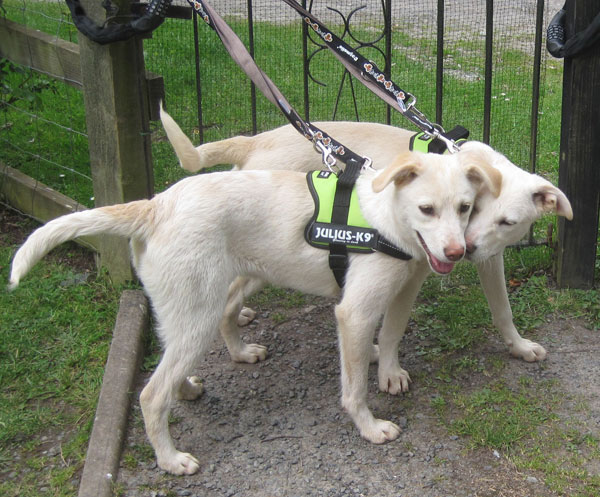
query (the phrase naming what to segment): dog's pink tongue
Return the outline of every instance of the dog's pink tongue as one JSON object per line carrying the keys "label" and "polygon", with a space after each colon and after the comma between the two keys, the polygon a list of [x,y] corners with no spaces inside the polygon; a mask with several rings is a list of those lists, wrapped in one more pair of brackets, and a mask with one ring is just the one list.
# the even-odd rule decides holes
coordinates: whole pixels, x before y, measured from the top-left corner
{"label": "dog's pink tongue", "polygon": [[441,261],[431,254],[430,255],[430,259],[432,267],[437,273],[442,274],[447,274],[451,272],[454,266],[454,263],[446,263]]}

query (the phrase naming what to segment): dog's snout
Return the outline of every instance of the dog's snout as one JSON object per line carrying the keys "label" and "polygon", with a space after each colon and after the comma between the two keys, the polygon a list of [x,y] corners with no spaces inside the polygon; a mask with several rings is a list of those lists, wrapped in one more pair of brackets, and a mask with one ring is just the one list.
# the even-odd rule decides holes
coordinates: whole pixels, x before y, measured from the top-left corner
{"label": "dog's snout", "polygon": [[444,248],[444,253],[448,260],[455,262],[461,259],[465,255],[465,250],[463,246],[458,244],[456,245],[450,245]]}
{"label": "dog's snout", "polygon": [[476,251],[477,247],[473,242],[467,241],[466,244],[466,250],[468,254],[472,254]]}

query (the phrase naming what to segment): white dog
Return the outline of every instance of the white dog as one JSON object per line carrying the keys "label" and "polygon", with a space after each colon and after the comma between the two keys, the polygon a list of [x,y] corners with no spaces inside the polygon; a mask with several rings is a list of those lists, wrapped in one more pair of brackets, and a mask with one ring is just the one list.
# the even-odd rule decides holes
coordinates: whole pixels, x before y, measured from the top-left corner
{"label": "white dog", "polygon": [[[186,178],[152,199],[98,208],[57,218],[34,232],[15,255],[9,284],[14,288],[36,261],[58,244],[79,236],[107,234],[130,237],[133,261],[156,314],[159,335],[164,346],[163,358],[139,397],[147,431],[161,468],[175,474],[192,474],[200,467],[194,456],[177,451],[168,431],[168,417],[171,401],[178,396],[192,400],[201,393],[201,385],[185,378],[211,343],[225,309],[228,289],[235,277],[248,276],[320,296],[338,296],[341,291],[328,266],[328,251],[313,247],[304,241],[304,229],[315,209],[305,174],[288,171],[252,171],[215,173]],[[374,418],[366,404],[368,365],[376,324],[386,309],[404,298],[411,304],[416,285],[430,272],[429,265],[449,272],[466,251],[464,232],[478,191],[498,192],[500,178],[496,171],[480,159],[480,155],[466,151],[450,156],[435,156],[408,152],[383,171],[365,170],[356,181],[357,197],[364,219],[384,237],[413,257],[408,262],[380,253],[350,254],[343,295],[335,310],[339,334],[342,380],[342,403],[365,439],[378,444],[396,438],[401,430],[394,423]],[[382,328],[379,339],[383,350],[397,350],[399,339],[396,325]],[[397,360],[384,359],[383,381],[400,382]]]}
{"label": "white dog", "polygon": [[[501,192],[497,198],[487,192],[482,192],[478,199],[465,234],[467,245],[467,259],[475,263],[493,319],[512,355],[531,362],[546,358],[546,351],[541,345],[521,337],[514,325],[504,278],[503,249],[523,238],[533,222],[546,213],[553,212],[572,220],[571,204],[563,193],[544,178],[524,171],[487,145],[469,140],[461,148],[480,155],[480,162],[487,162],[502,174]],[[289,124],[251,137],[241,136],[204,144],[196,148],[169,115],[163,111],[161,115],[164,127],[183,168],[192,172],[218,164],[234,164],[234,169],[290,169],[305,171],[323,168],[320,154],[316,153],[311,143]],[[409,142],[413,132],[399,128],[375,123],[345,122],[315,122],[317,127],[354,151],[372,159],[374,168],[384,167],[395,157],[409,149]],[[233,360],[252,363],[266,358],[266,350],[256,345],[247,346],[240,339],[237,323],[243,324],[252,318],[253,312],[248,309],[242,309],[244,298],[261,287],[260,281],[237,281],[230,291],[230,302],[220,329]],[[403,299],[404,305],[393,309],[394,315],[386,315],[386,320],[404,329],[408,321],[412,304]],[[401,385],[380,384],[380,388],[391,393],[408,390],[409,376],[405,371]]]}

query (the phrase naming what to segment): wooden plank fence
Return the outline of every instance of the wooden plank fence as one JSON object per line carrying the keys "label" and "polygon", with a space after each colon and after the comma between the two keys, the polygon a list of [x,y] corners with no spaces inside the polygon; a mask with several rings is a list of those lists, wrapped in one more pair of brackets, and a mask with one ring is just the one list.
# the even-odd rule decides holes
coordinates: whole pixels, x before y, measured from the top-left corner
{"label": "wooden plank fence", "polygon": [[[97,45],[80,34],[78,45],[10,21],[0,17],[0,56],[80,89],[84,92],[84,97],[94,192],[96,206],[112,204],[150,197],[153,193],[153,181],[149,126],[149,120],[158,118],[159,101],[164,98],[164,85],[161,77],[145,73],[141,39],[134,39],[105,46]],[[73,212],[78,204],[73,200],[5,165],[0,165],[0,196],[13,206],[41,222],[46,222],[60,215]],[[99,239],[83,240],[84,244],[99,252],[99,265],[107,267],[113,281],[122,282],[133,278],[127,243],[124,239],[103,237]],[[104,13],[98,2],[89,0],[82,3],[90,16],[101,24]]]}

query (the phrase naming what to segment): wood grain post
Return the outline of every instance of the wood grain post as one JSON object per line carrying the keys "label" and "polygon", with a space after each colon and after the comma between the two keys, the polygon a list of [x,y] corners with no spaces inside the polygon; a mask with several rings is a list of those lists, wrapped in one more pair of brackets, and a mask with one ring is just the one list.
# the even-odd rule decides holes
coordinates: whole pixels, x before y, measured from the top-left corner
{"label": "wood grain post", "polygon": [[[557,281],[560,287],[591,288],[594,282],[594,272],[598,235],[598,214],[600,206],[600,127],[598,123],[600,111],[600,44],[573,58],[565,59],[563,89],[562,125],[559,176],[559,186],[572,203],[574,218],[571,222],[559,217],[559,231],[556,270]],[[586,28],[591,20],[600,12],[600,6],[596,0],[568,0],[566,27],[569,37]]]}
{"label": "wood grain post", "polygon": [[[79,40],[82,77],[91,166],[96,206],[109,205],[149,197],[153,194],[153,175],[150,142],[148,96],[143,56],[142,40],[137,38],[101,46],[79,33]],[[100,249],[100,264],[108,269],[111,279],[116,283],[133,279],[134,275],[130,262],[128,241],[117,237],[104,237]],[[88,16],[101,25],[105,19],[105,12],[98,0],[82,0],[82,4]],[[123,11],[128,11],[129,0],[118,2]]]}

